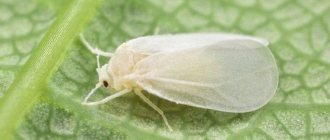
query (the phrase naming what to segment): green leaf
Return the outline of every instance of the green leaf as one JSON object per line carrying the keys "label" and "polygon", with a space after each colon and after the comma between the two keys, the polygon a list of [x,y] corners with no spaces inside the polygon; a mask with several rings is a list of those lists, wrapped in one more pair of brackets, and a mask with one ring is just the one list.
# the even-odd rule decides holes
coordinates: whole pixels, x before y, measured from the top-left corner
{"label": "green leaf", "polygon": [[[75,36],[77,36],[87,21],[92,17],[94,12],[100,1],[82,1],[76,0],[69,3],[59,15],[43,38],[38,46],[34,51],[29,59],[19,72],[12,84],[8,89],[8,90],[1,99],[0,106],[0,120],[6,120],[0,124],[0,135],[5,139],[9,139],[12,131],[20,122],[22,118],[30,108],[34,104],[44,88],[47,87],[47,84],[52,73],[57,70],[58,66],[62,61],[69,47]],[[16,25],[21,23],[16,21]],[[19,31],[16,27],[14,31]],[[16,37],[14,33],[14,38]]]}
{"label": "green leaf", "polygon": [[[145,94],[164,111],[175,131],[170,133],[165,126],[160,116],[133,93],[97,107],[87,107],[80,104],[83,98],[95,84],[97,80],[95,56],[88,51],[78,40],[70,45],[70,49],[57,70],[53,71],[47,68],[41,70],[50,72],[51,79],[44,86],[41,95],[36,104],[30,112],[20,124],[19,128],[11,134],[17,139],[186,139],[311,139],[328,139],[330,135],[330,8],[330,2],[326,0],[315,1],[311,0],[298,1],[286,0],[220,0],[179,0],[175,1],[161,0],[129,0],[125,1],[105,1],[92,21],[84,30],[84,34],[89,42],[100,49],[113,52],[120,44],[130,39],[145,35],[150,35],[157,31],[161,34],[189,32],[228,32],[263,37],[271,41],[270,47],[275,56],[280,72],[280,82],[278,90],[274,98],[264,107],[254,112],[239,114],[214,111],[176,104],[149,94]],[[63,11],[65,2],[39,1],[28,0],[22,1],[0,0],[0,95],[7,94],[9,86],[20,89],[20,85],[12,84],[14,80],[26,75],[21,73],[21,69],[30,65],[26,61],[36,61],[30,58],[30,54],[35,54],[37,50],[33,48],[41,44],[40,40],[48,30],[53,30],[50,26],[55,20],[57,11]],[[98,100],[103,98],[110,93],[102,88],[91,100]],[[72,38],[72,35],[64,34],[63,39]],[[102,57],[102,63],[107,63],[107,59]],[[25,99],[16,101],[28,102]],[[1,120],[1,124],[9,120]],[[38,79],[48,78],[43,76]],[[23,94],[16,97],[22,98]]]}

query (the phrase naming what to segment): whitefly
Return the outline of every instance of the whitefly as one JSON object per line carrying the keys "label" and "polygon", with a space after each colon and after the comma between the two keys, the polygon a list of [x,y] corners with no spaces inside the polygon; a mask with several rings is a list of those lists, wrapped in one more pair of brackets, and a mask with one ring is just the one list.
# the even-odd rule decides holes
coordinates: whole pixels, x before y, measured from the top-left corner
{"label": "whitefly", "polygon": [[[273,55],[268,47],[268,41],[259,38],[240,35],[213,33],[192,33],[188,34],[162,35],[145,36],[130,40],[120,45],[114,53],[105,52],[93,47],[81,36],[81,40],[88,49],[97,56],[97,72],[100,80],[84,99],[83,104],[88,105],[97,105],[102,104],[133,91],[138,96],[146,103],[161,115],[167,127],[172,130],[162,110],[149,100],[142,92],[144,90],[161,98],[180,104],[226,112],[231,112],[240,113],[254,111],[265,105],[274,95],[277,89],[279,76],[277,66]],[[119,91],[99,101],[89,102],[88,100],[95,91],[102,86],[105,88],[112,88]],[[101,66],[99,60],[99,56],[112,57],[107,64]]]}

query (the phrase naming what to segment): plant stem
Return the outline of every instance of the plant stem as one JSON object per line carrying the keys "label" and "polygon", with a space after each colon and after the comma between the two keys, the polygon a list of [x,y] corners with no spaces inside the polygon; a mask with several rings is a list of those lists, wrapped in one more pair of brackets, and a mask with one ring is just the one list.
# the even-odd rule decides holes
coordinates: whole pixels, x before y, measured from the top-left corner
{"label": "plant stem", "polygon": [[1,139],[7,140],[12,138],[12,133],[19,125],[26,113],[28,113],[31,108],[37,100],[40,95],[44,92],[51,75],[57,70],[65,57],[67,50],[73,45],[70,45],[86,24],[92,18],[101,2],[101,0],[73,0],[61,11],[57,18],[41,41],[40,43],[26,64],[22,68],[20,72],[16,77],[13,83],[8,90],[0,100],[0,133]]}

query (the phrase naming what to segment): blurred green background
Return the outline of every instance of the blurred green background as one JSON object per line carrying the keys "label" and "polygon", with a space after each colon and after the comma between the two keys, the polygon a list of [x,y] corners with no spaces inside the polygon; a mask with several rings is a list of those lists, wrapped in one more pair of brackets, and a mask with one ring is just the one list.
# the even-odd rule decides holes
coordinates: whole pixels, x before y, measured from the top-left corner
{"label": "blurred green background", "polygon": [[[282,139],[316,139],[330,139],[330,26],[330,0],[324,0],[125,0],[121,1],[113,0],[104,0],[101,7],[83,32],[89,42],[106,51],[114,51],[121,43],[140,36],[153,34],[157,29],[160,34],[191,32],[226,32],[251,35],[268,39],[271,43],[270,47],[276,59],[280,72],[280,82],[278,90],[271,102],[264,107],[254,112],[239,114],[214,111],[175,104],[151,95],[147,96],[164,111],[175,131],[169,133],[158,114],[133,94],[119,98],[107,104],[91,108],[80,105],[81,101],[86,94],[95,84],[97,80],[95,56],[90,54],[77,39],[60,67],[51,77],[51,81],[39,100],[17,129],[13,134],[15,139],[87,139],[99,140],[108,139],[216,139]],[[57,16],[58,11],[62,11],[69,1],[15,0],[0,0],[0,97],[5,93],[32,52]],[[100,90],[93,100],[100,99],[110,93],[104,90]],[[103,64],[109,60],[102,59]],[[7,120],[0,120],[4,124]]]}

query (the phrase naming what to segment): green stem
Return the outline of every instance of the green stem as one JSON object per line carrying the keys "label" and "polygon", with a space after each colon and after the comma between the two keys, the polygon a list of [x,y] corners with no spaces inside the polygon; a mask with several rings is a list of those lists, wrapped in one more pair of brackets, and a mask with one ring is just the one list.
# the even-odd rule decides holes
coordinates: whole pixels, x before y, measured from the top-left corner
{"label": "green stem", "polygon": [[46,34],[26,64],[25,64],[9,89],[0,100],[0,133],[1,139],[7,140],[12,138],[12,133],[17,127],[23,119],[25,115],[31,108],[38,98],[45,90],[42,90],[46,87],[50,77],[54,71],[58,68],[65,56],[67,51],[72,45],[70,45],[74,39],[80,32],[86,24],[92,18],[101,2],[101,0],[74,0],[64,8]]}

